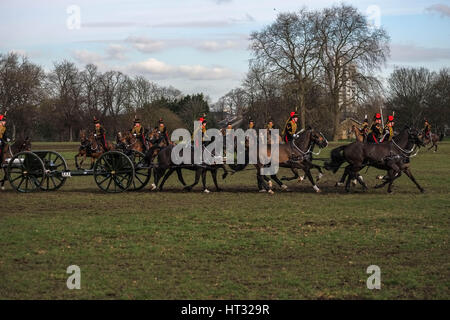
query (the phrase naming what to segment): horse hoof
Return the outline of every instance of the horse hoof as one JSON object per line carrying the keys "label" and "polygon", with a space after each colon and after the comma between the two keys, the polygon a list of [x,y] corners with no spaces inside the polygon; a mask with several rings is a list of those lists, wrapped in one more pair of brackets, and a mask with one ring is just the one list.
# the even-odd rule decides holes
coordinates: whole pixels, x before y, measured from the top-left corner
{"label": "horse hoof", "polygon": [[268,190],[268,193],[272,195],[274,194],[274,191],[272,190]]}
{"label": "horse hoof", "polygon": [[157,189],[157,187],[153,182],[151,185],[151,191],[153,191]]}
{"label": "horse hoof", "polygon": [[337,182],[335,185],[335,187],[339,187],[344,185],[345,184],[341,182]]}
{"label": "horse hoof", "polygon": [[304,179],[303,175],[302,177],[301,175],[298,179],[298,182],[301,183]]}
{"label": "horse hoof", "polygon": [[375,177],[377,178],[375,179],[382,180],[383,180],[383,176],[379,175]]}
{"label": "horse hoof", "polygon": [[358,180],[354,179],[351,181],[352,185],[356,186],[357,185],[357,181]]}
{"label": "horse hoof", "polygon": [[285,191],[288,190],[288,186],[283,184],[281,187],[281,189]]}
{"label": "horse hoof", "polygon": [[206,189],[202,192],[208,194],[211,192],[207,189]]}
{"label": "horse hoof", "polygon": [[320,193],[322,191],[315,185],[314,184],[313,189],[314,189],[316,193]]}
{"label": "horse hoof", "polygon": [[268,184],[269,188],[272,188],[273,186],[273,185],[272,181],[269,181]]}
{"label": "horse hoof", "polygon": [[264,189],[260,189],[259,192],[260,193],[265,193],[268,191]]}

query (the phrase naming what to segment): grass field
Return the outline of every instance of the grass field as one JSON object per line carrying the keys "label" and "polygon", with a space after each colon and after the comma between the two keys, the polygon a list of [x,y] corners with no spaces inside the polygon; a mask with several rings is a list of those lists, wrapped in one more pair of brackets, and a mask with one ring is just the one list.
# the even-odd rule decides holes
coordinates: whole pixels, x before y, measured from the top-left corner
{"label": "grass field", "polygon": [[[422,151],[412,162],[413,173],[427,192],[422,195],[405,175],[396,181],[393,195],[388,195],[385,189],[362,193],[359,186],[349,194],[333,186],[338,177],[328,172],[319,183],[323,193],[316,195],[308,182],[289,182],[290,192],[277,191],[273,196],[257,193],[255,171],[240,172],[220,182],[225,191],[221,193],[202,194],[199,188],[191,193],[182,192],[175,175],[170,179],[165,192],[159,193],[146,189],[138,193],[108,194],[101,193],[91,177],[70,178],[60,191],[49,193],[17,194],[7,183],[7,189],[0,193],[0,299],[450,299],[449,225],[450,197],[450,141],[442,142],[438,153]],[[72,169],[75,144],[35,143],[33,149],[50,149],[62,151]],[[368,265],[378,265],[381,270],[381,290],[369,290],[366,286]],[[81,269],[81,290],[68,290],[66,268],[77,264]],[[371,169],[362,173],[371,188],[376,184],[375,177],[380,171]],[[335,144],[326,149],[320,156],[325,158]],[[192,181],[193,174],[186,172],[186,181]],[[208,183],[212,188],[212,181],[208,176]]]}

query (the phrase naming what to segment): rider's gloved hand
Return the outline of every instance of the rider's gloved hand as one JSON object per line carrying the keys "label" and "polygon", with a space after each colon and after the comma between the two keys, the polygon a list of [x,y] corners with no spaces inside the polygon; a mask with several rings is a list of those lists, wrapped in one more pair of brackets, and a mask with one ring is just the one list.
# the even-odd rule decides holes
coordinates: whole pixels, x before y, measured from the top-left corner
{"label": "rider's gloved hand", "polygon": [[97,137],[96,133],[95,135],[94,133],[94,137]]}
{"label": "rider's gloved hand", "polygon": [[5,140],[8,142],[12,141],[8,138]]}
{"label": "rider's gloved hand", "polygon": [[136,134],[133,134],[134,137],[136,137]]}

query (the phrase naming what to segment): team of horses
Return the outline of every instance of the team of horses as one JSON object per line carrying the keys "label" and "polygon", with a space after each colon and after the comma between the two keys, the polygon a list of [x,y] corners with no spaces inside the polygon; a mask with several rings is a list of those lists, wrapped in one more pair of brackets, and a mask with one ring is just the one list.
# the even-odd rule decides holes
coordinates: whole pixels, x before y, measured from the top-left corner
{"label": "team of horses", "polygon": [[[207,172],[211,174],[216,190],[221,191],[217,177],[219,170],[223,170],[222,179],[226,178],[230,172],[234,174],[244,170],[250,165],[249,146],[247,140],[245,147],[245,163],[241,164],[209,163],[203,162],[195,165],[194,152],[191,152],[191,164],[174,164],[171,156],[175,144],[167,142],[156,128],[146,134],[144,146],[142,141],[129,132],[117,132],[115,144],[108,140],[105,148],[98,143],[93,133],[89,133],[84,130],[80,130],[80,144],[78,152],[75,156],[75,166],[80,170],[86,158],[90,158],[90,170],[95,162],[104,152],[118,150],[127,154],[132,150],[143,154],[145,161],[139,164],[149,170],[149,174],[154,173],[154,182],[151,188],[162,191],[167,180],[175,171],[179,181],[187,192],[191,190],[202,180],[203,192],[209,193],[206,183]],[[344,173],[335,186],[345,185],[345,191],[350,191],[351,184],[355,184],[359,182],[364,190],[369,189],[360,173],[363,168],[373,167],[386,171],[386,175],[378,177],[383,181],[375,188],[380,188],[388,185],[387,191],[391,194],[394,181],[403,174],[407,175],[420,191],[425,192],[412,174],[410,158],[417,153],[417,149],[431,143],[437,152],[437,144],[443,137],[433,134],[428,136],[414,128],[405,127],[392,140],[377,144],[366,143],[364,132],[353,126],[356,142],[333,149],[329,160],[325,162],[323,168],[334,173],[345,163]],[[313,163],[315,147],[322,149],[328,146],[328,142],[322,133],[312,128],[307,128],[297,133],[291,142],[279,144],[278,157],[277,162],[280,168],[289,168],[294,176],[278,178],[277,174],[263,175],[263,169],[269,166],[273,159],[271,142],[262,150],[256,138],[258,161],[250,164],[256,169],[256,180],[259,192],[273,193],[273,180],[283,191],[289,188],[281,181],[289,181],[297,179],[301,182],[306,176],[315,192],[322,192],[317,183],[323,175],[322,166]],[[31,141],[27,138],[6,147],[2,164],[6,158],[18,152],[31,150]],[[186,184],[182,174],[182,170],[190,170],[195,172],[195,181],[191,185]],[[4,176],[0,182],[0,186],[3,191],[6,178],[6,166],[3,166]],[[314,179],[311,170],[318,170],[318,176]],[[222,153],[226,154],[226,144]],[[203,149],[209,145],[206,141]],[[299,170],[303,171],[303,175],[299,175]]]}

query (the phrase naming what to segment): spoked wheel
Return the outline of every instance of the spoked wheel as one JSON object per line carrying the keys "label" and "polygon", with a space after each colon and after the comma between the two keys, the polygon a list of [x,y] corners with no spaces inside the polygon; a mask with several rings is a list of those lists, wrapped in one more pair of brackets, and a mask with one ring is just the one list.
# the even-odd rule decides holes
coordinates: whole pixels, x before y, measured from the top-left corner
{"label": "spoked wheel", "polygon": [[133,162],[123,153],[115,151],[111,151],[103,154],[96,162],[94,166],[94,179],[99,188],[104,191],[110,193],[118,193],[127,190],[133,182],[134,172]]}
{"label": "spoked wheel", "polygon": [[144,167],[144,159],[145,155],[138,151],[132,149],[132,153],[129,157],[132,162],[134,166],[134,179],[132,184],[129,190],[132,191],[136,191],[140,190],[145,187],[148,183],[150,179],[151,175],[151,169]]}
{"label": "spoked wheel", "polygon": [[39,156],[32,152],[21,152],[12,157],[9,162],[7,171],[8,179],[11,185],[16,191],[24,193],[32,192],[40,189],[41,186],[45,177],[45,170],[44,165]]}
{"label": "spoked wheel", "polygon": [[43,162],[46,172],[43,183],[40,188],[45,191],[53,191],[58,189],[63,186],[67,178],[62,176],[62,172],[68,171],[68,167],[66,162],[64,158],[59,153],[52,151],[35,151],[34,153],[38,155]]}

